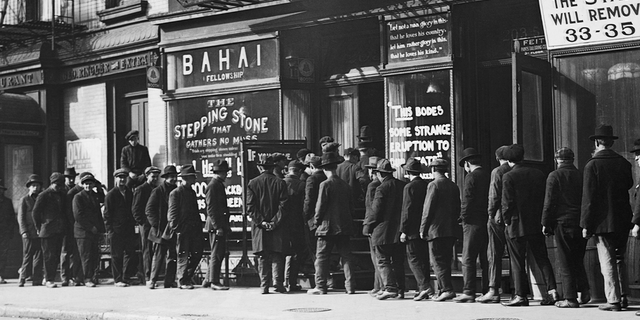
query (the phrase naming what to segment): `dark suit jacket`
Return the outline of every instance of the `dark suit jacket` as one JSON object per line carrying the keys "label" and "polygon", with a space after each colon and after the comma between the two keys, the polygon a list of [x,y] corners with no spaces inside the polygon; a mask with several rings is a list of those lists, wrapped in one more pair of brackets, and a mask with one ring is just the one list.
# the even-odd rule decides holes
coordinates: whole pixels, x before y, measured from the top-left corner
{"label": "dark suit jacket", "polygon": [[398,243],[400,242],[400,224],[403,201],[403,194],[405,183],[397,179],[392,176],[388,176],[383,180],[381,184],[376,190],[375,196],[372,205],[372,210],[377,224],[372,233],[371,239],[374,245],[384,245]]}
{"label": "dark suit jacket", "polygon": [[[247,213],[252,218],[252,237],[253,251],[259,253],[264,251],[269,252],[283,252],[285,249],[283,239],[283,235],[284,229],[280,225],[284,216],[284,209],[288,196],[286,184],[283,180],[277,178],[271,172],[265,171],[257,177],[249,181],[246,191]],[[261,222],[267,222],[275,224],[275,228],[269,232],[261,227]]]}
{"label": "dark suit jacket", "polygon": [[461,205],[461,218],[463,222],[467,224],[482,225],[487,223],[488,216],[486,210],[488,203],[490,179],[489,173],[480,167],[471,172],[466,175],[464,183],[462,204]]}
{"label": "dark suit jacket", "polygon": [[584,168],[580,226],[592,234],[614,233],[627,234],[631,226],[632,215],[628,191],[633,185],[631,165],[626,159],[610,149],[598,151],[589,161]]}
{"label": "dark suit jacket", "polygon": [[315,210],[314,225],[317,227],[315,236],[354,235],[354,230],[352,217],[355,207],[351,186],[344,181],[337,175],[333,175],[321,183],[319,195]]}
{"label": "dark suit jacket", "polygon": [[315,209],[318,197],[320,183],[326,180],[327,178],[323,171],[316,171],[306,179],[305,195],[303,211],[304,209],[305,222],[306,220],[311,231],[313,229],[313,217],[315,213]]}
{"label": "dark suit jacket", "polygon": [[67,220],[65,214],[65,193],[62,191],[57,191],[51,188],[48,188],[39,194],[33,209],[33,217],[36,228],[39,232],[39,238],[47,238],[59,234],[64,234]]}
{"label": "dark suit jacket", "polygon": [[[74,237],[78,239],[85,238],[94,237],[105,232],[105,228],[99,203],[94,193],[92,192],[88,192],[84,190],[75,195],[72,201],[72,209],[74,213]],[[93,233],[93,228],[96,227],[97,233]]]}
{"label": "dark suit jacket", "polygon": [[416,239],[420,239],[420,225],[422,216],[422,212],[426,195],[428,182],[419,177],[417,177],[406,185],[403,192],[403,202],[401,222],[401,232],[406,234],[409,240]]}
{"label": "dark suit jacket", "polygon": [[209,183],[205,191],[206,207],[207,217],[205,225],[205,230],[210,231],[214,231],[221,229],[226,233],[231,232],[229,221],[229,210],[227,204],[227,195],[225,189],[224,180],[214,178]]}
{"label": "dark suit jacket", "polygon": [[374,214],[372,205],[375,195],[377,188],[381,183],[377,178],[369,183],[367,187],[367,191],[365,197],[365,217],[363,223],[363,229],[362,233],[367,236],[371,234],[377,224],[375,215]]}
{"label": "dark suit jacket", "polygon": [[506,226],[506,234],[511,238],[524,237],[522,236],[541,234],[542,231],[541,218],[544,201],[545,185],[545,175],[539,170],[534,168],[526,167],[520,164],[516,164],[511,171],[504,174],[503,180],[502,212]]}
{"label": "dark suit jacket", "polygon": [[29,238],[38,238],[36,228],[33,220],[33,216],[32,212],[36,201],[37,196],[33,196],[28,194],[21,199],[18,209],[17,219],[19,227],[19,231],[21,235],[26,233]]}
{"label": "dark suit jacket", "polygon": [[170,235],[171,233],[168,229],[167,216],[169,195],[176,187],[176,185],[171,185],[165,182],[164,181],[161,185],[152,190],[150,197],[145,209],[145,213],[151,227],[148,238],[155,243],[163,243],[163,234],[167,235],[167,240],[171,238]]}
{"label": "dark suit jacket", "polygon": [[581,202],[583,184],[582,183],[582,175],[578,169],[572,164],[560,164],[558,169],[550,173],[546,181],[545,199],[542,216],[542,225],[554,229],[558,222],[562,222],[563,225],[568,226],[578,227],[580,218]]}
{"label": "dark suit jacket", "polygon": [[460,228],[457,222],[461,209],[460,192],[458,186],[446,177],[441,176],[430,182],[427,187],[427,193],[424,204],[420,229],[420,233],[426,241],[430,241],[442,237],[456,237],[460,235]]}
{"label": "dark suit jacket", "polygon": [[199,213],[196,192],[189,186],[181,185],[169,193],[167,218],[171,234],[190,232],[201,232],[202,228],[202,221]]}
{"label": "dark suit jacket", "polygon": [[130,145],[123,147],[121,151],[120,164],[121,168],[126,169],[139,175],[142,174],[147,167],[151,166],[151,160],[149,154],[148,147],[139,144],[134,147]]}
{"label": "dark suit jacket", "polygon": [[84,190],[82,185],[78,184],[68,190],[66,194],[66,200],[65,202],[67,223],[69,235],[74,233],[74,224],[75,222],[73,208],[73,200],[75,196],[79,193]]}
{"label": "dark suit jacket", "polygon": [[143,226],[148,226],[149,224],[145,212],[147,203],[150,197],[151,193],[155,187],[154,187],[147,182],[144,182],[143,184],[135,188],[134,193],[133,191],[132,210],[133,216],[137,224]]}
{"label": "dark suit jacket", "polygon": [[16,222],[16,216],[11,199],[7,198],[0,194],[0,233],[6,234],[10,237],[14,236],[13,235]]}
{"label": "dark suit jacket", "polygon": [[285,205],[285,209],[287,228],[289,230],[289,234],[298,239],[304,236],[304,229],[306,225],[303,212],[304,204],[305,190],[306,184],[297,177],[292,175],[287,175],[284,180],[287,186],[288,194],[288,199]]}
{"label": "dark suit jacket", "polygon": [[125,188],[124,196],[117,187],[113,187],[106,195],[105,199],[104,218],[104,222],[107,232],[111,234],[113,233],[131,236],[131,235],[135,234],[135,226],[136,224],[131,210],[133,194],[129,188]]}
{"label": "dark suit jacket", "polygon": [[505,163],[493,169],[491,173],[489,192],[488,201],[488,216],[494,219],[497,213],[501,213],[502,205],[501,203],[502,199],[502,190],[503,182],[502,184],[503,175],[511,170],[511,167],[507,164],[509,163]]}
{"label": "dark suit jacket", "polygon": [[361,201],[363,192],[361,187],[360,180],[365,174],[361,167],[356,164],[349,161],[344,161],[337,166],[337,175],[351,187],[353,196],[355,201]]}

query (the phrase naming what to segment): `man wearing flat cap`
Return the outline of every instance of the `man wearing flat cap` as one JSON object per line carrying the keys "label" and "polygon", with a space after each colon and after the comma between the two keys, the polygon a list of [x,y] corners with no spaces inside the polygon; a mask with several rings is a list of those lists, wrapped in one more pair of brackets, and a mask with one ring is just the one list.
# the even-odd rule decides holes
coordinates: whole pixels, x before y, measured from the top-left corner
{"label": "man wearing flat cap", "polygon": [[208,272],[205,287],[208,285],[214,290],[227,290],[230,288],[220,282],[221,267],[227,251],[227,239],[231,232],[229,220],[229,209],[227,205],[227,196],[224,183],[227,178],[227,174],[230,170],[230,166],[226,160],[216,159],[213,164],[213,176],[205,191],[207,219],[205,224],[205,228],[209,233],[209,240],[211,251]]}
{"label": "man wearing flat cap", "polygon": [[368,172],[368,176],[370,181],[367,185],[365,200],[365,216],[363,222],[362,234],[367,237],[368,237],[370,254],[374,270],[374,281],[373,288],[369,293],[372,297],[376,297],[379,292],[383,289],[382,279],[380,274],[380,270],[377,266],[377,258],[376,247],[373,243],[373,239],[370,237],[376,225],[375,223],[376,219],[372,206],[376,191],[377,188],[381,183],[374,171],[377,167],[378,162],[383,159],[377,156],[373,156],[368,158],[369,162],[366,166]]}
{"label": "man wearing flat cap", "polygon": [[65,198],[66,190],[64,184],[64,175],[58,172],[53,172],[50,177],[50,186],[38,195],[33,210],[33,218],[36,229],[40,238],[43,253],[45,272],[45,279],[47,288],[56,288],[55,279],[56,273],[58,269],[67,220],[65,214]]}
{"label": "man wearing flat cap", "polygon": [[83,172],[80,176],[81,185],[83,189],[72,197],[72,209],[74,217],[74,235],[81,260],[84,278],[83,280],[85,287],[94,287],[99,283],[97,278],[100,265],[100,249],[99,245],[101,237],[106,232],[99,202],[96,194],[93,190],[99,183],[91,173],[87,172]]}
{"label": "man wearing flat cap", "polygon": [[61,275],[62,281],[61,286],[67,286],[72,282],[78,286],[82,285],[84,280],[83,270],[79,253],[74,235],[74,222],[72,204],[73,196],[82,190],[82,186],[75,183],[77,174],[74,167],[69,167],[64,170],[66,194],[65,211],[67,220],[66,226],[67,226],[63,242],[61,262]]}
{"label": "man wearing flat cap", "polygon": [[633,186],[632,169],[631,165],[627,160],[612,149],[614,142],[618,137],[614,135],[612,125],[602,125],[596,128],[595,134],[588,138],[594,142],[595,149],[593,156],[587,163],[583,171],[583,185],[580,226],[583,230],[583,238],[594,237],[602,274],[604,278],[604,287],[607,303],[599,306],[600,310],[611,311],[617,311],[628,307],[628,301],[629,287],[626,264],[624,260],[629,232],[632,226],[632,212],[629,200],[628,190]]}
{"label": "man wearing flat cap", "polygon": [[177,244],[176,248],[177,252],[177,276],[180,289],[194,289],[192,281],[193,276],[202,256],[204,238],[202,232],[203,225],[199,213],[196,193],[192,187],[196,181],[196,169],[191,165],[183,165],[178,176],[182,183],[174,190],[169,194],[167,217],[171,234],[175,235]]}
{"label": "man wearing flat cap", "polygon": [[145,178],[140,176],[144,173],[144,170],[152,165],[151,160],[149,155],[149,151],[147,147],[139,143],[139,130],[133,130],[126,134],[125,138],[129,144],[122,148],[120,159],[120,167],[128,172],[127,186],[132,189],[137,186],[143,183]]}
{"label": "man wearing flat cap", "polygon": [[488,292],[488,279],[487,246],[488,241],[487,222],[487,217],[486,209],[488,205],[488,199],[490,179],[490,174],[481,167],[481,155],[473,148],[467,148],[463,150],[459,164],[467,173],[464,180],[463,194],[461,206],[461,212],[460,219],[462,223],[463,231],[463,242],[462,263],[464,283],[463,289],[463,293],[453,300],[457,302],[475,302],[476,296],[476,262],[479,258],[482,270],[482,293]]}
{"label": "man wearing flat cap", "polygon": [[488,220],[487,224],[488,234],[488,248],[487,253],[488,257],[489,281],[489,290],[482,296],[476,299],[477,302],[486,303],[500,303],[500,288],[502,276],[502,259],[506,245],[504,226],[501,209],[502,193],[502,180],[505,173],[512,170],[504,156],[504,152],[509,146],[502,146],[496,149],[495,154],[496,159],[499,163],[499,166],[493,169],[490,176],[490,180],[488,200]]}
{"label": "man wearing flat cap", "polygon": [[247,212],[252,220],[252,243],[255,254],[259,256],[258,265],[260,280],[261,294],[268,294],[270,286],[274,286],[276,292],[283,293],[287,292],[283,284],[284,278],[284,259],[283,254],[285,247],[283,239],[284,228],[282,227],[283,221],[286,217],[284,210],[288,195],[286,183],[273,175],[273,169],[275,165],[272,155],[257,160],[257,165],[260,175],[250,180],[246,189]]}
{"label": "man wearing flat cap", "polygon": [[512,169],[503,175],[502,213],[506,227],[506,238],[509,251],[513,282],[515,287],[515,296],[503,306],[529,306],[528,296],[530,285],[525,263],[528,254],[532,254],[546,282],[547,294],[543,294],[541,305],[553,305],[559,298],[556,288],[555,275],[548,257],[545,240],[541,226],[541,216],[544,202],[545,184],[545,176],[540,170],[522,165],[525,151],[521,145],[515,144],[508,147],[504,153]]}
{"label": "man wearing flat cap", "polygon": [[[579,226],[582,190],[582,176],[580,172],[573,164],[574,154],[571,149],[564,147],[557,150],[555,154],[555,159],[558,166],[556,170],[550,173],[546,181],[545,199],[542,216],[543,233],[547,236],[554,236],[556,245],[556,266],[559,270],[560,280],[562,284],[564,300],[556,302],[556,306],[562,308],[579,308],[579,302],[585,303],[589,301],[589,286],[583,262],[587,240],[582,237],[582,231]],[[578,301],[578,292],[581,293],[581,301]]]}
{"label": "man wearing flat cap", "polygon": [[300,180],[304,183],[306,183],[306,179],[308,178],[309,174],[307,171],[308,169],[308,159],[313,156],[315,155],[311,150],[304,148],[305,149],[300,149],[297,153],[297,158],[300,163],[304,166],[302,171],[300,175]]}
{"label": "man wearing flat cap", "polygon": [[289,249],[287,253],[285,271],[285,282],[288,286],[290,291],[298,291],[302,289],[298,282],[298,274],[303,264],[313,264],[312,259],[309,255],[309,251],[307,243],[306,226],[303,213],[305,190],[305,183],[300,180],[300,176],[305,167],[299,160],[292,160],[288,165],[288,173],[284,179],[287,186],[288,196],[288,200],[285,205],[285,211],[287,216],[285,229],[286,231],[286,240],[289,244]]}
{"label": "man wearing flat cap", "polygon": [[150,282],[151,268],[153,253],[153,247],[152,243],[148,238],[151,227],[146,216],[145,210],[152,191],[158,184],[158,179],[161,172],[159,168],[152,166],[145,168],[145,172],[146,181],[141,185],[135,188],[133,192],[132,209],[133,215],[138,227],[140,238],[141,259],[139,259],[138,272],[145,274],[139,278],[142,281],[146,280],[148,286]]}
{"label": "man wearing flat cap", "polygon": [[37,286],[42,284],[43,274],[43,266],[41,246],[33,220],[32,212],[38,195],[42,189],[42,180],[38,174],[31,174],[25,186],[28,188],[28,194],[23,197],[20,201],[17,218],[23,245],[23,259],[21,268],[19,270],[19,286],[23,287],[27,278],[31,277],[33,285]]}
{"label": "man wearing flat cap", "polygon": [[177,187],[178,173],[175,166],[169,165],[163,169],[161,176],[164,180],[159,186],[152,190],[145,209],[145,213],[151,227],[148,238],[153,242],[153,252],[154,252],[150,277],[150,282],[146,285],[150,289],[155,289],[158,280],[160,276],[160,270],[165,268],[164,285],[165,288],[171,288],[175,283],[177,257],[175,237],[172,236],[167,222],[168,202],[170,193]]}
{"label": "man wearing flat cap", "polygon": [[0,284],[5,284],[6,282],[3,278],[4,270],[8,260],[9,247],[9,243],[15,231],[15,217],[16,217],[13,205],[11,199],[4,196],[4,193],[7,188],[3,184],[0,178]]}
{"label": "man wearing flat cap", "polygon": [[448,172],[449,162],[443,159],[434,159],[429,165],[435,178],[427,185],[427,192],[423,208],[420,229],[421,238],[426,240],[429,244],[430,259],[435,274],[438,291],[433,297],[433,301],[443,301],[452,299],[456,297],[453,288],[451,274],[451,267],[453,256],[453,248],[458,232],[459,227],[457,220],[460,215],[460,192],[458,186],[444,175]]}
{"label": "man wearing flat cap", "polygon": [[315,231],[312,218],[315,214],[315,209],[318,197],[320,183],[326,180],[326,175],[320,167],[321,165],[321,157],[314,156],[309,159],[309,165],[312,171],[311,175],[307,178],[305,188],[305,195],[303,207],[304,218],[310,231],[309,239],[309,243],[311,254],[315,261],[316,247],[317,241],[315,237]]}
{"label": "man wearing flat cap", "polygon": [[422,211],[426,194],[428,182],[419,177],[421,173],[425,173],[427,169],[418,159],[410,158],[402,166],[405,171],[409,176],[410,182],[404,187],[400,229],[401,233],[400,238],[401,242],[406,243],[406,250],[407,260],[414,276],[418,287],[418,292],[414,297],[414,301],[419,301],[430,298],[434,292],[430,282],[430,262],[428,254],[428,243],[421,238],[419,229],[422,216]]}
{"label": "man wearing flat cap", "polygon": [[345,278],[345,287],[347,295],[355,293],[355,282],[351,267],[352,255],[351,257],[350,237],[355,233],[352,217],[355,208],[350,186],[337,175],[336,171],[338,163],[342,161],[337,153],[329,152],[323,154],[320,166],[328,178],[320,184],[320,189],[314,217],[314,226],[316,226],[317,246],[315,265],[315,288],[308,290],[307,294],[326,294],[328,289],[327,282],[331,253],[334,247],[340,256]]}
{"label": "man wearing flat cap", "polygon": [[129,287],[131,276],[135,275],[137,270],[138,258],[135,249],[137,238],[135,234],[135,220],[131,211],[133,198],[132,191],[126,185],[128,174],[126,170],[121,168],[114,172],[115,186],[106,194],[104,210],[104,222],[109,239],[111,250],[111,267],[116,287]]}
{"label": "man wearing flat cap", "polygon": [[372,206],[372,214],[375,218],[374,223],[374,228],[371,236],[373,244],[376,246],[377,260],[378,260],[377,266],[380,272],[383,282],[384,290],[375,297],[380,300],[392,298],[404,298],[404,269],[405,249],[400,242],[400,228],[401,214],[403,203],[403,194],[405,183],[395,178],[392,174],[395,170],[387,159],[383,159],[378,164],[375,170],[377,177],[382,183],[377,187]]}

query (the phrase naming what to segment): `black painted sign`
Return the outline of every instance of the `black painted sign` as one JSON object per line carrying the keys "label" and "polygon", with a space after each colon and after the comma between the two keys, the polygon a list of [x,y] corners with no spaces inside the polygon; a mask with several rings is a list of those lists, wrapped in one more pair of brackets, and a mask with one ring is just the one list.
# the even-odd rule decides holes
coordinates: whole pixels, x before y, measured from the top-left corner
{"label": "black painted sign", "polygon": [[451,53],[451,28],[450,15],[447,13],[398,20],[394,20],[387,22],[387,58],[389,63],[396,63],[437,58],[450,57]]}

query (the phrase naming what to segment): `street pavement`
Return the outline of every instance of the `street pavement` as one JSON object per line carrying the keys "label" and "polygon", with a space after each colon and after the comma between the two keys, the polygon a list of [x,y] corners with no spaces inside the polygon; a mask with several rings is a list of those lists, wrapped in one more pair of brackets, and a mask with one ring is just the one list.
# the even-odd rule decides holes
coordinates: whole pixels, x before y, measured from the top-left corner
{"label": "street pavement", "polygon": [[[95,288],[79,287],[63,287],[52,289],[41,286],[33,287],[29,284],[20,289],[15,280],[0,286],[0,317],[12,317],[46,319],[88,319],[92,320],[127,319],[167,320],[172,319],[223,319],[227,320],[246,319],[347,319],[351,320],[392,319],[462,319],[466,320],[477,319],[505,320],[510,319],[535,320],[570,319],[640,319],[634,315],[640,308],[635,302],[627,311],[607,312],[598,310],[596,304],[583,305],[580,309],[560,309],[553,306],[540,306],[538,301],[533,301],[529,307],[506,307],[496,304],[412,301],[413,293],[408,293],[406,299],[379,301],[371,297],[364,290],[348,296],[342,291],[330,291],[327,295],[311,296],[304,292],[283,294],[274,293],[262,295],[256,287],[233,287],[228,291],[215,291],[198,286],[193,290],[168,289],[160,288],[151,290],[142,285],[125,288],[117,288],[112,285],[102,285]],[[509,297],[502,295],[505,301]]]}

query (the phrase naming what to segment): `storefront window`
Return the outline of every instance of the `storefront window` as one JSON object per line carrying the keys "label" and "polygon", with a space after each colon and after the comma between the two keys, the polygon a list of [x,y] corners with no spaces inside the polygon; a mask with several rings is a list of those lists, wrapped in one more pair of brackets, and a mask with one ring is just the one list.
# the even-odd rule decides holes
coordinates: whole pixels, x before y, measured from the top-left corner
{"label": "storefront window", "polygon": [[284,129],[284,139],[295,140],[302,140],[309,137],[310,97],[309,91],[305,90],[283,90],[283,97]]}
{"label": "storefront window", "polygon": [[5,186],[7,189],[5,196],[6,196],[13,200],[14,208],[17,208],[20,200],[25,194],[26,196],[28,190],[24,187],[24,183],[27,181],[29,176],[34,173],[34,169],[33,146],[29,145],[16,145],[10,144],[4,146],[5,162],[5,166],[4,170],[5,174]]}
{"label": "storefront window", "polygon": [[543,129],[542,120],[543,116],[542,99],[542,80],[540,76],[529,72],[522,72],[522,87],[528,89],[521,92],[523,93],[522,100],[522,125],[523,127],[522,132],[523,144],[527,149],[525,156],[525,160],[539,161],[543,161]]}
{"label": "storefront window", "polygon": [[595,127],[601,124],[608,124],[613,126],[615,135],[620,136],[612,148],[633,162],[633,155],[628,152],[635,139],[640,138],[640,107],[640,50],[629,50],[558,58],[555,63],[559,73],[558,88],[556,99],[557,113],[559,117],[558,130],[559,136],[557,141],[560,145],[572,148],[576,153],[578,164],[582,167],[590,157],[594,147],[588,137],[593,134]]}

